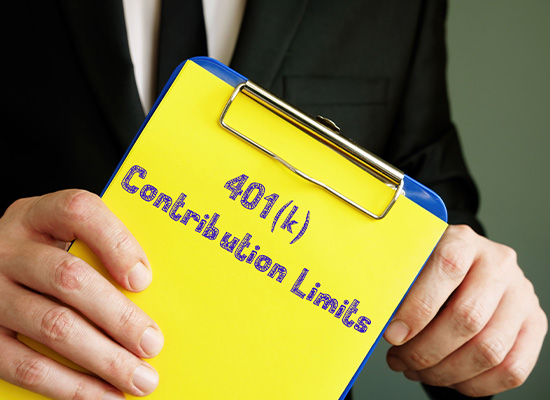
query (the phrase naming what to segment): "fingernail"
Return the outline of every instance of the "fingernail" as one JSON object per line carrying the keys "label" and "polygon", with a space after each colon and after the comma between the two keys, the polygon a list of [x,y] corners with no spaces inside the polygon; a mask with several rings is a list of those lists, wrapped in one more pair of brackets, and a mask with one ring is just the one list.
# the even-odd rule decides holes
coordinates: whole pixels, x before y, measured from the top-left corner
{"label": "fingernail", "polygon": [[153,357],[157,355],[161,350],[163,346],[164,342],[164,338],[162,333],[158,330],[152,327],[148,327],[142,336],[140,343],[141,348],[149,357]]}
{"label": "fingernail", "polygon": [[112,392],[106,392],[103,397],[102,400],[125,400],[126,398],[123,394]]}
{"label": "fingernail", "polygon": [[157,372],[151,368],[144,365],[140,365],[135,369],[133,377],[133,383],[136,387],[138,389],[146,395],[151,393],[155,390],[158,385],[159,381],[159,377]]}
{"label": "fingernail", "polygon": [[129,273],[128,279],[131,289],[135,291],[139,291],[143,290],[148,287],[152,280],[152,275],[150,269],[148,268],[140,261],[135,266]]}
{"label": "fingernail", "polygon": [[408,368],[401,360],[400,358],[393,356],[388,355],[387,358],[387,362],[390,368],[391,369],[396,372],[403,372],[407,370]]}
{"label": "fingernail", "polygon": [[385,339],[389,342],[394,345],[398,345],[402,344],[410,333],[410,329],[407,324],[399,320],[391,322],[384,335]]}

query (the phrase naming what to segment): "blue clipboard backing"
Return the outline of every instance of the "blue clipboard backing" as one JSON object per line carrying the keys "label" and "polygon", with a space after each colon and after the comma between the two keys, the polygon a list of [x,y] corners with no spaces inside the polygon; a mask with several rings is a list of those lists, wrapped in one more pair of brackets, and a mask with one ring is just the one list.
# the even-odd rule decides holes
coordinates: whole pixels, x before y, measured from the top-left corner
{"label": "blue clipboard backing", "polygon": [[[446,222],[447,220],[447,212],[444,204],[437,194],[425,186],[406,175],[404,177],[404,188],[405,196],[434,215]],[[247,78],[214,59],[207,57],[196,57],[191,60],[197,64],[233,87],[235,87],[242,83],[246,82]],[[172,84],[187,61],[179,65],[174,71],[153,106],[127,150],[103,191],[102,195],[111,183],[116,173],[120,168],[125,159],[146,125],[168,91]],[[354,383],[381,338],[391,319],[390,319],[373,345],[339,399],[344,399]],[[392,316],[393,316],[399,307],[397,307]]]}

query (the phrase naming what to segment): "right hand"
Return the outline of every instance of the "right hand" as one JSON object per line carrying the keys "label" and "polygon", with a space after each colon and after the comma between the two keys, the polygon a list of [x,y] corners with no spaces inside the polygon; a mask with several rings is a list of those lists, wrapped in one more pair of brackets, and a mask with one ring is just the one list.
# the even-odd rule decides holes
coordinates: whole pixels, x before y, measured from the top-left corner
{"label": "right hand", "polygon": [[[7,209],[0,222],[0,379],[54,399],[84,399],[111,400],[124,398],[123,392],[136,396],[145,396],[154,391],[158,384],[158,373],[142,359],[157,356],[163,345],[163,336],[155,322],[88,264],[66,251],[70,242],[77,238],[85,243],[100,259],[115,281],[128,291],[137,292],[146,288],[152,280],[151,268],[143,250],[124,225],[97,196],[83,190],[68,190],[37,197],[18,200]],[[43,344],[97,376],[90,376],[64,366],[22,344],[16,337],[20,333]]]}

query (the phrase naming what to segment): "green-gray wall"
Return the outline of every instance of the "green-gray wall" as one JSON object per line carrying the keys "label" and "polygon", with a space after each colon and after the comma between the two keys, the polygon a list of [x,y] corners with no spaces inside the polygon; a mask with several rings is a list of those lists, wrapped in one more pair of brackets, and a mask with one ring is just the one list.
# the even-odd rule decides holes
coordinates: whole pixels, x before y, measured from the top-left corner
{"label": "green-gray wall", "polygon": [[[482,197],[480,216],[491,239],[512,246],[518,253],[519,263],[528,278],[532,280],[545,312],[550,312],[550,278],[547,251],[550,251],[550,190],[547,175],[550,163],[550,36],[550,0],[451,0],[448,17],[449,85],[453,117],[461,134],[464,150],[471,170],[477,181]],[[400,374],[391,372],[385,363],[386,343],[382,341],[367,364],[356,384],[355,399],[427,399],[418,384],[408,381]],[[550,346],[546,343],[535,369],[524,385],[496,397],[503,400],[520,399],[530,400],[547,399],[550,382]]]}

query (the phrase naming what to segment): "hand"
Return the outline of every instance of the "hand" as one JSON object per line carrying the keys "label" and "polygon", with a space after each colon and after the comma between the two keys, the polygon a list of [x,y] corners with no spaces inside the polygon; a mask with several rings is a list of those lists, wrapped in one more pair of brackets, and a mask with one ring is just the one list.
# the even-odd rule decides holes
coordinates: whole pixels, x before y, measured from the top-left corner
{"label": "hand", "polygon": [[387,359],[390,368],[404,374],[407,378],[435,386],[447,386],[469,396],[484,396],[498,393],[522,384],[535,366],[547,328],[547,318],[540,306],[531,282],[526,279],[517,263],[516,256],[513,250],[476,234],[466,226],[449,226],[385,333],[386,340],[394,345],[388,352]]}
{"label": "hand", "polygon": [[[132,235],[96,195],[84,191],[69,190],[38,197],[19,200],[10,206],[0,220],[0,355],[0,378],[14,384],[54,399],[124,399],[122,391],[138,397],[150,394],[158,384],[158,373],[140,358],[154,357],[162,349],[163,337],[156,323],[87,263],[65,251],[69,242],[77,238],[86,243],[102,261],[113,278],[126,290],[136,292],[145,289],[152,280],[151,268],[144,252]],[[34,351],[17,340],[18,333],[40,342],[98,376],[98,378],[72,370]]]}

